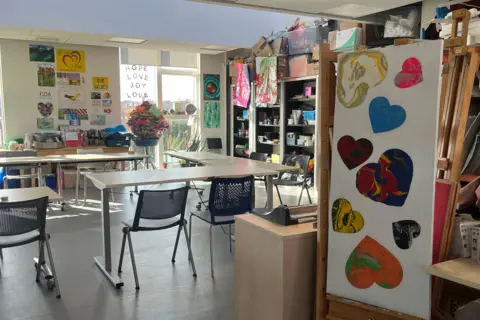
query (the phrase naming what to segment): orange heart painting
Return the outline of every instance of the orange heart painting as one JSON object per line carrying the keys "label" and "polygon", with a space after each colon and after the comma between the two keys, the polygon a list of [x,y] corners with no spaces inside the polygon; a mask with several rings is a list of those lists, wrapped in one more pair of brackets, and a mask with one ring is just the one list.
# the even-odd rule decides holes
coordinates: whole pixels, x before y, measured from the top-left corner
{"label": "orange heart painting", "polygon": [[57,71],[66,72],[85,72],[85,52],[81,50],[75,50],[57,49]]}
{"label": "orange heart painting", "polygon": [[403,270],[401,265],[397,258],[378,242],[367,235],[357,246],[352,252],[347,261],[345,269],[346,276],[351,285],[360,289],[366,289],[370,287],[375,283],[381,287],[387,289],[392,289],[397,287],[402,282],[403,276]]}

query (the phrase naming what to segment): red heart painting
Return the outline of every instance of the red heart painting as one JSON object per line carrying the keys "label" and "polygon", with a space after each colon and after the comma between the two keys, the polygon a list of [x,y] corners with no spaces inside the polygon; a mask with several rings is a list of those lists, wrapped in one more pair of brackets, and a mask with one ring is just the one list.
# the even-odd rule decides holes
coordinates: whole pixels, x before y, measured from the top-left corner
{"label": "red heart painting", "polygon": [[337,144],[337,149],[342,160],[349,170],[350,170],[360,165],[366,161],[372,154],[373,150],[373,146],[371,142],[367,139],[363,138],[356,140],[352,137],[347,135],[340,138]]}
{"label": "red heart painting", "polygon": [[409,88],[418,84],[423,81],[423,75],[421,63],[418,59],[414,57],[410,57],[403,62],[402,69],[396,76],[394,80],[394,84],[399,88]]}
{"label": "red heart painting", "polygon": [[361,289],[366,289],[370,287],[375,283],[381,287],[387,289],[394,289],[403,281],[403,270],[401,265],[397,258],[378,242],[367,235],[357,246],[352,252],[347,261],[345,269],[347,279],[352,286]]}

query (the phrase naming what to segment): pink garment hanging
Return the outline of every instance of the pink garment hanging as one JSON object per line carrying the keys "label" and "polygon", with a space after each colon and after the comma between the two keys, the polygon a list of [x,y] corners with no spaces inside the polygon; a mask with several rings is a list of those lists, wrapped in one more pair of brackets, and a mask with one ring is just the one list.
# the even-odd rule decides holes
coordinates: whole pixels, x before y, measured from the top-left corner
{"label": "pink garment hanging", "polygon": [[250,93],[251,91],[249,82],[248,65],[246,64],[236,64],[236,86],[233,98],[233,104],[237,106],[242,106],[240,107],[248,108],[250,97]]}

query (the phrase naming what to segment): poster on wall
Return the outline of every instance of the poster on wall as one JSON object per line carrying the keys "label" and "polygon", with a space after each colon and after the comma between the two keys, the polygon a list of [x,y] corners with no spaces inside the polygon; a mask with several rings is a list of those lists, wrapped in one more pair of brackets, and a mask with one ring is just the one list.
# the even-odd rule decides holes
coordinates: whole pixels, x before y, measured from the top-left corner
{"label": "poster on wall", "polygon": [[92,77],[92,82],[93,90],[108,90],[109,88],[109,84],[108,77]]}
{"label": "poster on wall", "polygon": [[37,68],[37,72],[38,86],[45,87],[55,87],[55,69],[53,64],[38,64]]}
{"label": "poster on wall", "polygon": [[156,86],[156,74],[155,67],[142,65],[122,65],[120,70],[121,86],[121,95],[122,107],[132,106],[140,104],[144,101],[150,101],[155,98]]}
{"label": "poster on wall", "polygon": [[29,60],[33,62],[43,62],[54,63],[55,61],[55,56],[54,47],[52,46],[42,45],[30,44],[29,47]]}
{"label": "poster on wall", "polygon": [[85,63],[86,65],[85,56],[85,51],[81,50],[57,49],[57,72],[78,72],[85,73]]}
{"label": "poster on wall", "polygon": [[105,107],[111,107],[112,105],[112,100],[110,99],[106,99],[108,100],[102,100],[102,106]]}
{"label": "poster on wall", "polygon": [[61,72],[57,72],[57,81],[58,85],[69,85],[80,86],[81,84],[81,77],[80,73],[71,73]]}
{"label": "poster on wall", "polygon": [[204,74],[203,77],[203,94],[204,100],[220,100],[220,75],[216,74]]}
{"label": "poster on wall", "polygon": [[430,319],[431,276],[423,269],[432,263],[433,212],[436,160],[437,130],[443,41],[426,41],[416,44],[341,54],[339,55],[332,160],[328,253],[327,292],[333,295],[373,305],[420,318]]}
{"label": "poster on wall", "polygon": [[102,99],[111,99],[111,94],[108,92],[103,92]]}
{"label": "poster on wall", "polygon": [[85,103],[85,92],[82,87],[74,86],[62,86],[64,87],[59,87],[59,100],[61,107],[78,106],[83,106]]}
{"label": "poster on wall", "polygon": [[48,117],[52,114],[53,110],[53,104],[50,102],[38,102],[37,104],[37,108],[40,114],[44,117]]}
{"label": "poster on wall", "polygon": [[104,114],[92,114],[90,118],[90,124],[93,125],[105,125],[106,123],[106,115]]}
{"label": "poster on wall", "polygon": [[54,129],[54,119],[52,118],[37,118],[37,128],[41,130],[52,129]]}
{"label": "poster on wall", "polygon": [[91,99],[94,100],[100,100],[102,95],[101,92],[91,92]]}
{"label": "poster on wall", "polygon": [[61,108],[59,109],[58,110],[58,116],[59,120],[88,120],[88,113],[87,109],[83,109],[65,108]]}
{"label": "poster on wall", "polygon": [[52,93],[49,91],[40,91],[39,94],[39,99],[46,100],[44,99],[48,100],[51,100],[52,98]]}
{"label": "poster on wall", "polygon": [[204,127],[207,128],[220,128],[220,104],[221,103],[217,102],[206,101],[204,105]]}

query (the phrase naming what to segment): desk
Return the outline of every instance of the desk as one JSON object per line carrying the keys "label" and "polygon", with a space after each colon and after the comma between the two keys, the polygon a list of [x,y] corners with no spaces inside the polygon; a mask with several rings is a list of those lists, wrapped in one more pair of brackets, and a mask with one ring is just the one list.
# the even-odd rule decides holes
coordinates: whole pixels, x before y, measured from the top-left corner
{"label": "desk", "polygon": [[50,202],[61,201],[64,199],[54,191],[48,187],[34,187],[32,188],[14,189],[0,190],[0,197],[8,196],[8,202],[15,202],[26,201],[41,198],[47,196]]}
{"label": "desk", "polygon": [[219,154],[207,152],[183,152],[168,151],[163,153],[165,154],[175,158],[182,159],[188,162],[190,161],[193,162],[201,163],[202,161],[200,160],[225,160],[233,157],[226,156]]}
{"label": "desk", "polygon": [[186,182],[216,177],[240,177],[253,175],[270,177],[267,180],[267,198],[271,206],[273,206],[273,199],[272,176],[277,174],[276,171],[259,168],[252,168],[239,166],[225,165],[227,166],[205,167],[197,167],[177,168],[134,172],[136,171],[88,173],[85,175],[93,182],[94,186],[101,190],[102,214],[103,252],[103,257],[95,257],[95,263],[113,285],[118,288],[124,285],[119,277],[112,272],[111,251],[110,221],[109,202],[109,193],[111,188],[116,188],[132,186],[161,184],[179,182]]}
{"label": "desk", "polygon": [[199,162],[205,165],[210,166],[214,166],[224,164],[226,163],[234,165],[239,165],[269,169],[276,171],[279,173],[286,172],[297,171],[301,169],[297,167],[288,166],[276,163],[272,163],[255,160],[243,158],[227,157],[227,159],[223,159],[219,160],[215,159],[209,160],[200,160]]}
{"label": "desk", "polygon": [[[252,214],[235,215],[236,226],[235,231],[236,237],[235,260],[235,281],[236,319],[241,320],[273,319],[284,320],[309,320],[314,318],[316,266],[316,246],[317,230],[313,228],[313,223],[285,226],[278,225]],[[317,206],[312,206],[315,213]],[[295,214],[295,208],[290,209]]]}

